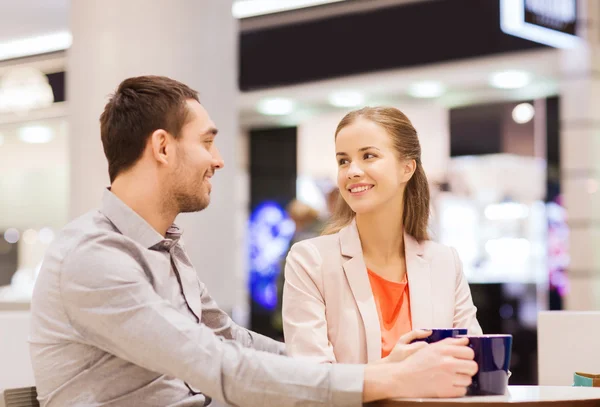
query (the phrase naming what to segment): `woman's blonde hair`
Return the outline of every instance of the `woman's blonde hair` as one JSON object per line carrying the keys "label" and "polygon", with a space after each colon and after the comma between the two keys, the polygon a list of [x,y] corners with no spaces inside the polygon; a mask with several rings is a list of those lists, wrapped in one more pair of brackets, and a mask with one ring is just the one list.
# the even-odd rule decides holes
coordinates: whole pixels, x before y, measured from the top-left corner
{"label": "woman's blonde hair", "polygon": [[[428,231],[430,194],[428,182],[421,161],[421,149],[417,133],[407,116],[398,109],[391,107],[366,107],[347,114],[338,125],[335,134],[336,139],[340,131],[360,118],[368,120],[382,127],[390,136],[400,159],[416,160],[416,170],[406,186],[403,201],[403,223],[406,233],[420,242],[429,239]],[[355,217],[355,213],[340,195],[331,218],[322,234],[333,234],[350,224]]]}

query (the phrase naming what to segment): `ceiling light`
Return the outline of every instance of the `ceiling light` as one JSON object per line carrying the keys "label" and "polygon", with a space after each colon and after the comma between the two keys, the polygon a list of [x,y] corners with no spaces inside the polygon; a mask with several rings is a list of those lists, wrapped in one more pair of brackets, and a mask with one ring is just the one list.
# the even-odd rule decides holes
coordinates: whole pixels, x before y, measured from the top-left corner
{"label": "ceiling light", "polygon": [[441,96],[445,92],[445,88],[442,83],[435,81],[423,81],[411,85],[408,90],[409,95],[418,98],[435,98]]}
{"label": "ceiling light", "polygon": [[512,111],[512,117],[515,122],[521,124],[527,123],[533,119],[535,112],[533,105],[529,103],[521,103],[514,107]]}
{"label": "ceiling light", "polygon": [[45,35],[18,39],[0,43],[0,60],[10,59],[53,52],[65,50],[71,46],[72,40],[71,32],[66,31],[62,31]]}
{"label": "ceiling light", "polygon": [[365,98],[363,94],[359,92],[353,91],[343,91],[334,93],[329,96],[329,103],[334,106],[346,108],[347,107],[356,107],[364,104]]}
{"label": "ceiling light", "polygon": [[5,232],[4,234],[4,238],[8,243],[13,244],[18,242],[20,237],[20,234],[18,230],[14,228],[8,228]]}
{"label": "ceiling light", "polygon": [[7,112],[24,113],[32,109],[47,107],[51,105],[54,101],[54,95],[47,76],[37,69],[30,67],[22,67],[12,69],[5,74],[0,80],[0,112]]}
{"label": "ceiling light", "polygon": [[38,237],[36,230],[32,229],[27,229],[23,234],[22,239],[23,237],[23,242],[27,244],[33,244],[37,241]]}
{"label": "ceiling light", "polygon": [[515,70],[510,70],[506,71],[498,72],[492,74],[490,78],[490,82],[491,86],[501,89],[514,89],[521,88],[527,85],[531,82],[531,75],[527,72]]}
{"label": "ceiling light", "polygon": [[314,6],[343,1],[345,0],[288,0],[284,1],[278,0],[236,0],[232,6],[232,13],[235,18],[244,18],[268,14]]}
{"label": "ceiling light", "polygon": [[39,241],[44,244],[50,244],[54,239],[54,234],[53,230],[47,227],[44,227],[39,231],[38,236]]}
{"label": "ceiling light", "polygon": [[52,140],[54,135],[52,129],[46,126],[29,126],[20,128],[18,136],[20,140],[26,143],[37,144],[46,143]]}
{"label": "ceiling light", "polygon": [[275,98],[269,99],[261,100],[258,105],[257,110],[261,113],[265,115],[276,115],[276,116],[289,114],[293,111],[294,107],[294,102],[289,99],[281,98]]}

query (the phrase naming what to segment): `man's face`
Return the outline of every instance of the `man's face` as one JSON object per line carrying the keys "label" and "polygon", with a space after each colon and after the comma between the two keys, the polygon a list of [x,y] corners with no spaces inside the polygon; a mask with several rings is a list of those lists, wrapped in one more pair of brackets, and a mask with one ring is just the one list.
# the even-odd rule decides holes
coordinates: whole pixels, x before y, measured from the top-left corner
{"label": "man's face", "polygon": [[217,132],[216,127],[201,104],[194,100],[186,101],[189,112],[188,122],[183,126],[180,136],[176,142],[176,152],[177,160],[174,168],[169,176],[170,192],[169,200],[176,203],[178,212],[196,212],[205,209],[210,203],[211,184],[210,179],[217,169],[223,168],[224,163],[214,142]]}

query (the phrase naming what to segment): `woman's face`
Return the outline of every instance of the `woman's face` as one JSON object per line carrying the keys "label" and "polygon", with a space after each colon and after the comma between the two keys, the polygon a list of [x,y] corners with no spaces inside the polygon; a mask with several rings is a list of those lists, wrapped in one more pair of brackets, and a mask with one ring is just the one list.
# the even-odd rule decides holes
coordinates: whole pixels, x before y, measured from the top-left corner
{"label": "woman's face", "polygon": [[354,212],[358,214],[381,209],[388,204],[400,205],[406,184],[412,175],[415,167],[414,160],[399,160],[397,152],[392,143],[392,139],[385,129],[368,119],[358,118],[354,122],[340,130],[336,138],[336,156],[338,164],[338,187],[343,198]]}

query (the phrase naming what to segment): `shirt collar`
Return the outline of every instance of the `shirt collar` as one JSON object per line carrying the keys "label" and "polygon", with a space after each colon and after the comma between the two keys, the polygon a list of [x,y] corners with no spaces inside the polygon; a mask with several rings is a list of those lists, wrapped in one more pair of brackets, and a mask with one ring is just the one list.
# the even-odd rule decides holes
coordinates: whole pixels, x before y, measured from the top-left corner
{"label": "shirt collar", "polygon": [[159,233],[139,215],[107,188],[104,192],[100,210],[124,236],[126,236],[148,248],[153,248],[168,239],[170,242],[169,246],[176,243],[181,237],[182,231],[178,226],[174,224],[167,230],[166,239]]}

